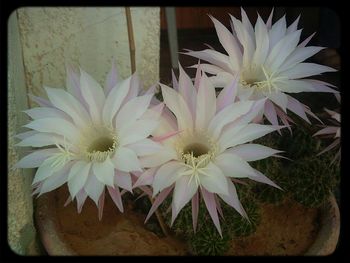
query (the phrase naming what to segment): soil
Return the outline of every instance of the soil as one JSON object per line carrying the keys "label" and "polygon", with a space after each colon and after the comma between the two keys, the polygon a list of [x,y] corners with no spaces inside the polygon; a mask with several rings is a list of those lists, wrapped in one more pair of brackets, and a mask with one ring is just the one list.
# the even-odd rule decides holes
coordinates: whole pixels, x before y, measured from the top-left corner
{"label": "soil", "polygon": [[280,205],[264,204],[261,210],[261,221],[257,228],[256,232],[247,237],[234,239],[231,247],[227,253],[229,255],[303,255],[313,243],[319,230],[319,219],[320,213],[318,209],[305,207],[295,202],[285,199]]}
{"label": "soil", "polygon": [[124,213],[120,213],[107,193],[106,195],[102,220],[98,220],[98,210],[94,202],[88,198],[84,204],[81,214],[77,214],[76,201],[64,207],[68,194],[66,187],[61,187],[55,196],[55,207],[58,218],[60,234],[62,238],[69,247],[79,255],[183,255],[187,254],[186,245],[177,239],[171,237],[165,238],[158,237],[158,236],[144,227],[145,215],[133,212],[130,205],[124,203]]}
{"label": "soil", "polygon": [[[45,202],[53,202],[49,209],[56,210],[58,235],[69,248],[80,255],[188,255],[189,253],[185,242],[171,236],[166,238],[158,236],[145,228],[143,221],[146,215],[132,211],[131,204],[125,204],[124,213],[121,214],[107,194],[102,218],[99,222],[97,208],[91,199],[87,199],[80,214],[77,213],[76,203],[72,202],[68,206],[63,207],[68,195],[67,187],[62,187],[57,190],[47,194]],[[319,229],[319,209],[308,208],[286,199],[281,205],[263,204],[261,211],[261,221],[255,233],[247,237],[237,238],[232,241],[232,246],[226,254],[231,255],[302,255],[311,245],[314,241]],[[39,197],[37,210],[40,210],[40,201]]]}

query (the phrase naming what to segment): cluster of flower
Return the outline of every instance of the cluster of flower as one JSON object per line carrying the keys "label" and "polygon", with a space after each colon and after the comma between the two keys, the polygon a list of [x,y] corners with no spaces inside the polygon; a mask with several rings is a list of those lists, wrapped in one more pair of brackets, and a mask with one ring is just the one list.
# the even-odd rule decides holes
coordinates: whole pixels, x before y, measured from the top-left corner
{"label": "cluster of flower", "polygon": [[[244,217],[248,216],[238,198],[235,186],[235,178],[247,178],[279,188],[276,184],[257,170],[251,167],[248,162],[263,159],[271,156],[278,157],[281,151],[250,142],[267,134],[289,126],[288,109],[310,123],[306,114],[317,118],[310,109],[286,93],[313,92],[339,93],[324,82],[305,78],[317,74],[335,71],[329,67],[303,61],[320,51],[322,47],[306,46],[312,36],[299,43],[301,31],[297,29],[298,19],[287,28],[285,16],[272,25],[272,13],[265,24],[259,15],[254,28],[242,9],[242,22],[231,15],[232,33],[216,19],[212,17],[220,42],[228,55],[209,49],[198,51],[187,51],[185,54],[210,62],[191,66],[197,69],[194,83],[180,66],[179,79],[173,78],[173,88],[160,84],[163,103],[154,97],[156,86],[144,90],[140,81],[135,74],[124,80],[118,79],[114,63],[103,88],[91,76],[81,69],[79,73],[71,69],[67,71],[67,90],[45,87],[49,100],[32,96],[33,101],[41,106],[25,111],[33,120],[24,126],[31,130],[17,135],[21,141],[16,145],[40,148],[25,156],[16,164],[17,168],[38,168],[33,181],[34,193],[41,195],[67,183],[70,195],[68,202],[76,199],[79,213],[88,196],[97,204],[101,218],[106,189],[117,207],[123,212],[122,194],[138,187],[154,200],[146,220],[153,214],[166,197],[172,194],[172,223],[186,203],[192,202],[193,227],[196,228],[200,196],[203,200],[217,230],[221,233],[218,211],[220,211],[218,197],[238,211]],[[271,125],[263,124],[264,115]],[[216,88],[223,88],[216,96]],[[339,115],[333,115],[336,120],[340,121]],[[284,124],[279,126],[279,120]]]}

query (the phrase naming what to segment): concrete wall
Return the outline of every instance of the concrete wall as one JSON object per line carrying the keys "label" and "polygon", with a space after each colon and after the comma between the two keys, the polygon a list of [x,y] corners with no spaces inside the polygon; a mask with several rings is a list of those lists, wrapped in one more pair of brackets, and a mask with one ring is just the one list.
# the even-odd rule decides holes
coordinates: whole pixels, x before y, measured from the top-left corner
{"label": "concrete wall", "polygon": [[[131,74],[128,38],[125,13],[125,9],[121,7],[114,8],[22,8],[17,10],[11,15],[8,25],[9,56],[8,85],[8,225],[8,239],[10,247],[18,254],[32,254],[39,253],[34,241],[36,236],[33,221],[33,203],[31,195],[31,182],[34,171],[29,169],[23,170],[9,170],[28,149],[20,149],[13,147],[16,142],[14,135],[24,130],[20,129],[28,120],[22,110],[35,106],[27,97],[28,93],[45,97],[43,85],[54,87],[65,87],[65,67],[66,63],[76,66],[80,66],[102,84],[111,66],[112,57],[116,58],[118,71],[123,79]],[[130,8],[133,22],[136,51],[136,68],[146,87],[159,81],[159,60],[160,8]]]}
{"label": "concrete wall", "polygon": [[29,149],[18,149],[14,147],[15,141],[14,135],[21,131],[21,126],[25,124],[26,118],[21,111],[27,109],[27,101],[22,52],[19,33],[16,13],[13,13],[9,19],[8,24],[9,33],[8,38],[8,67],[8,150],[8,225],[8,242],[13,251],[19,254],[27,254],[28,247],[32,244],[35,237],[35,230],[33,224],[33,206],[30,187],[33,173],[33,169],[21,170],[11,170],[11,167],[18,161],[20,156]]}
{"label": "concrete wall", "polygon": [[[101,8],[22,8],[18,10],[20,32],[23,50],[27,90],[35,95],[43,95],[43,85],[55,87],[65,87],[65,64],[68,63],[74,66],[80,66],[102,84],[111,66],[112,57],[115,57],[120,75],[125,78],[131,74],[129,46],[125,13],[125,8]],[[136,68],[147,87],[159,80],[159,60],[160,8],[131,8],[136,50]]]}

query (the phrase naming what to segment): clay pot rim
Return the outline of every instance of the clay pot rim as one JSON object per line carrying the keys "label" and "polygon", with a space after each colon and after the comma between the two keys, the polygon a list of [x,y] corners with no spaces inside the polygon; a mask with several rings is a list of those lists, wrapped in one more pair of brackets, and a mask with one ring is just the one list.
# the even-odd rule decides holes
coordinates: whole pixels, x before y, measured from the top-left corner
{"label": "clay pot rim", "polygon": [[[340,211],[333,193],[330,197],[328,202],[320,208],[321,216],[321,227],[314,242],[304,254],[310,256],[324,256],[332,254],[335,250],[338,242],[340,230]],[[35,215],[36,226],[42,243],[48,255],[68,255],[74,256],[78,255],[77,253],[66,245],[55,232],[57,224],[57,217],[55,216],[56,212],[53,208],[54,206],[48,205],[51,198],[55,197],[53,192],[52,192],[43,196],[37,201],[41,204],[45,204],[45,214],[44,214],[36,208]]]}
{"label": "clay pot rim", "polygon": [[340,232],[340,214],[339,207],[336,200],[335,196],[332,194],[329,199],[327,203],[321,207],[321,229],[319,230],[314,242],[304,254],[308,256],[327,256],[332,254],[335,250],[337,246],[338,241]]}

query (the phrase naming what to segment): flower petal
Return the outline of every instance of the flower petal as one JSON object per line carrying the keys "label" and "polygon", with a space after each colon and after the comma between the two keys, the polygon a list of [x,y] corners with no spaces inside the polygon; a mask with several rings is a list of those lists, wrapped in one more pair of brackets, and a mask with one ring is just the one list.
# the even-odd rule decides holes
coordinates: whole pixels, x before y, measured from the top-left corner
{"label": "flower petal", "polygon": [[255,52],[253,56],[253,62],[257,65],[263,65],[265,61],[268,54],[269,48],[269,40],[267,28],[265,24],[261,18],[259,14],[255,26],[255,34],[256,48]]}
{"label": "flower petal", "polygon": [[335,133],[334,134],[339,130],[341,129],[338,127],[333,126],[329,126],[327,127],[326,127],[320,130],[314,134],[312,135],[314,136],[327,134],[331,134]]}
{"label": "flower petal", "polygon": [[208,211],[221,237],[222,237],[222,234],[219,220],[216,208],[215,195],[207,191],[205,190],[207,189],[202,188],[201,190],[204,201]]}
{"label": "flower petal", "polygon": [[105,95],[103,90],[99,83],[96,82],[90,75],[80,68],[80,84],[82,91],[82,95],[84,99],[89,106],[89,111],[92,121],[97,124],[101,123],[101,117],[102,119],[101,113],[103,106],[105,102]]}
{"label": "flower petal", "polygon": [[230,57],[234,57],[235,58],[234,62],[233,67],[234,70],[238,70],[240,67],[239,62],[242,58],[242,54],[240,50],[239,46],[236,40],[227,28],[221,23],[218,20],[211,16],[209,16],[213,22],[220,42],[221,44],[229,55]]}
{"label": "flower petal", "polygon": [[277,42],[277,43],[270,52],[267,58],[265,63],[272,72],[273,72],[277,71],[284,61],[295,49],[298,43],[300,38],[301,30],[297,30],[297,31],[287,35]]}
{"label": "flower petal", "polygon": [[73,67],[69,65],[67,65],[66,73],[67,75],[66,82],[66,86],[68,93],[72,94],[81,104],[85,109],[86,111],[87,116],[88,116],[88,112],[87,111],[89,108],[88,104],[87,104],[82,95],[82,90],[80,86],[80,78],[79,73],[74,71]]}
{"label": "flower petal", "polygon": [[41,186],[40,192],[38,196],[38,197],[47,192],[51,191],[60,187],[61,186],[65,183],[66,183],[68,176],[68,172],[71,166],[69,165],[64,166],[61,170],[57,171],[54,173],[48,178],[44,180]]}
{"label": "flower petal", "polygon": [[267,100],[265,104],[264,113],[264,114],[268,120],[272,125],[278,125],[278,121],[277,114],[275,108],[275,107],[271,101],[269,100]]}
{"label": "flower petal", "polygon": [[63,136],[73,142],[79,140],[80,135],[79,131],[76,126],[75,127],[72,123],[60,118],[42,118],[44,119],[39,119],[35,120],[24,126],[25,127],[33,129],[37,131],[42,132],[55,133]]}
{"label": "flower petal", "polygon": [[170,161],[159,168],[155,174],[152,187],[153,187],[153,196],[154,196],[159,192],[171,185],[181,176],[180,170],[183,166],[180,162],[176,161]]}
{"label": "flower petal", "polygon": [[267,158],[283,151],[276,150],[269,147],[258,144],[249,143],[251,144],[246,144],[238,145],[228,150],[228,152],[232,153],[238,156],[244,160],[247,161],[254,161]]}
{"label": "flower petal", "polygon": [[93,163],[92,168],[93,172],[98,180],[105,185],[114,186],[114,179],[115,169],[114,165],[108,155],[106,159],[104,162],[97,162]]}
{"label": "flower petal", "polygon": [[143,115],[147,109],[153,96],[153,94],[145,94],[147,95],[140,96],[133,98],[127,102],[121,108],[118,113],[116,117],[116,127],[123,127],[128,125],[132,123]]}
{"label": "flower petal", "polygon": [[238,101],[240,102],[233,103],[228,106],[222,110],[213,118],[212,119],[209,124],[208,129],[214,138],[217,139],[220,135],[224,126],[234,121],[245,114],[249,112],[249,111],[253,105],[254,101]]}
{"label": "flower petal", "polygon": [[[231,147],[251,141],[252,141],[265,135],[282,127],[278,126],[274,126],[255,124],[252,123],[247,125],[241,129],[238,128],[234,129],[230,136],[225,136],[225,138],[220,138],[219,142],[223,150],[224,149]],[[231,132],[227,131],[228,135]]]}
{"label": "flower petal", "polygon": [[190,180],[190,176],[183,176],[178,180],[176,181],[174,190],[173,197],[172,205],[174,208],[172,216],[172,221],[173,223],[178,214],[181,209],[189,202],[196,192],[198,188],[198,187],[195,182],[195,180]]}
{"label": "flower petal", "polygon": [[159,151],[163,148],[161,144],[150,139],[147,139],[147,138],[128,145],[128,148],[132,150],[136,153],[137,156],[144,156],[157,153]]}
{"label": "flower petal", "polygon": [[205,129],[208,125],[210,121],[214,116],[216,111],[216,100],[215,89],[211,84],[209,80],[205,74],[204,73],[200,80],[197,98],[195,124],[195,128],[198,129]]}
{"label": "flower petal", "polygon": [[33,94],[28,94],[28,95],[32,101],[33,101],[39,105],[39,106],[46,107],[53,107],[52,103],[50,101],[40,97],[32,95]]}
{"label": "flower petal", "polygon": [[193,228],[194,232],[196,232],[196,228],[198,219],[199,205],[199,195],[197,190],[195,194],[192,198],[192,214]]}
{"label": "flower petal", "polygon": [[289,81],[282,82],[278,85],[278,89],[281,91],[291,93],[308,92],[312,92],[316,91],[312,83],[310,83],[305,79],[301,80],[287,80]]}
{"label": "flower petal", "polygon": [[278,72],[281,72],[290,68],[291,68],[301,62],[312,56],[325,48],[323,47],[313,46],[310,46],[306,47],[297,47],[285,60],[281,66],[278,70]]}
{"label": "flower petal", "polygon": [[89,197],[95,202],[96,206],[98,206],[98,201],[104,189],[105,185],[98,180],[97,180],[96,176],[92,173],[92,171],[91,169],[87,180],[85,184],[84,189]]}
{"label": "flower petal", "polygon": [[[223,71],[223,69],[217,66],[209,64],[203,63],[205,64],[200,64],[200,69],[205,72],[211,74],[215,75],[218,74],[218,73]],[[198,65],[196,64],[189,67],[190,68],[198,68]]]}
{"label": "flower petal", "polygon": [[234,208],[237,212],[243,216],[243,217],[248,218],[248,217],[240,201],[235,187],[231,180],[227,178],[227,181],[229,189],[229,195],[225,195],[219,194],[219,195],[226,203]]}
{"label": "flower petal", "polygon": [[172,186],[165,189],[158,195],[154,201],[152,206],[145,220],[145,224],[148,221],[151,216],[170,193],[172,191],[173,187],[174,186]]}
{"label": "flower petal", "polygon": [[88,177],[90,170],[91,164],[84,161],[77,161],[72,167],[68,175],[68,186],[71,197],[74,198],[81,189],[84,189],[84,186],[88,178]]}
{"label": "flower petal", "polygon": [[53,173],[59,169],[53,169],[52,165],[55,160],[53,155],[51,158],[47,158],[39,167],[37,170],[33,180],[32,185],[45,179],[51,176],[52,176]]}
{"label": "flower petal", "polygon": [[77,204],[78,213],[81,213],[82,207],[87,197],[87,194],[83,188],[82,190],[80,190],[76,196]]}
{"label": "flower petal", "polygon": [[321,74],[321,73],[330,72],[335,72],[336,70],[330,67],[313,63],[299,63],[293,67],[280,73],[281,76],[285,76],[289,78],[290,79],[298,79]]}
{"label": "flower petal", "polygon": [[206,167],[199,170],[200,175],[199,176],[200,183],[204,188],[210,192],[214,193],[218,193],[227,195],[229,193],[228,188],[227,181],[225,176],[220,168],[213,163],[211,161]]}
{"label": "flower petal", "polygon": [[179,62],[179,77],[178,90],[181,95],[185,101],[192,115],[193,120],[195,118],[196,110],[195,112],[196,106],[196,93],[197,93],[190,78],[189,77],[185,72]]}
{"label": "flower petal", "polygon": [[140,158],[140,162],[142,166],[146,168],[155,167],[165,163],[173,159],[175,159],[178,157],[177,156],[176,152],[172,149],[164,149],[154,154],[141,157]]}
{"label": "flower petal", "polygon": [[228,56],[221,53],[217,51],[209,49],[204,49],[206,50],[198,51],[190,51],[186,53],[183,53],[183,54],[195,57],[208,62],[221,68],[225,70],[225,71],[232,72],[232,66]]}
{"label": "flower petal", "polygon": [[288,98],[287,95],[281,92],[272,92],[267,95],[269,99],[282,109],[285,113],[286,111],[287,106],[288,102]]}
{"label": "flower petal", "polygon": [[312,124],[311,123],[306,115],[305,110],[302,104],[297,100],[290,96],[288,96],[288,101],[287,108],[303,119],[310,124]]}
{"label": "flower petal", "polygon": [[113,187],[107,186],[107,188],[111,197],[113,201],[116,205],[120,211],[120,212],[124,212],[121,196],[121,194],[119,188],[120,187],[111,188]]}
{"label": "flower petal", "polygon": [[90,119],[84,107],[77,99],[67,92],[65,90],[56,88],[45,87],[45,89],[50,100],[53,105],[54,106],[70,116],[73,120],[75,124],[81,127],[84,127],[89,120]]}
{"label": "flower petal", "polygon": [[216,107],[216,112],[219,112],[235,101],[236,93],[237,95],[238,85],[238,74],[236,74],[234,78],[230,84],[224,87],[224,88],[220,93],[217,98]]}
{"label": "flower petal", "polygon": [[286,19],[285,15],[279,19],[276,23],[274,23],[269,31],[270,47],[270,52],[281,39],[285,36],[286,32]]}
{"label": "flower petal", "polygon": [[254,176],[255,174],[253,168],[242,158],[241,157],[230,152],[225,152],[217,156],[217,157],[214,162],[220,169],[226,177],[242,178],[246,177],[250,175]]}
{"label": "flower petal", "polygon": [[260,172],[257,170],[255,170],[256,174],[255,176],[249,176],[250,179],[255,181],[267,184],[279,189],[282,190],[282,188],[281,188],[276,184]]}
{"label": "flower petal", "polygon": [[130,192],[132,192],[132,182],[131,178],[130,173],[122,172],[123,171],[118,171],[115,173],[114,180],[114,184],[119,186],[120,187],[129,191]]}
{"label": "flower petal", "polygon": [[18,162],[15,164],[14,168],[33,168],[41,166],[42,163],[49,157],[59,152],[60,151],[56,148],[49,148],[51,149],[47,149],[37,150],[29,154],[24,157]]}
{"label": "flower petal", "polygon": [[21,133],[15,135],[14,137],[19,139],[22,140],[38,133],[39,132],[32,130],[31,130]]}
{"label": "flower petal", "polygon": [[177,119],[178,127],[180,130],[191,129],[193,128],[193,122],[192,115],[185,101],[182,96],[173,89],[170,88],[165,85],[161,84],[160,83],[164,100],[164,101],[167,106],[175,115]]}
{"label": "flower petal", "polygon": [[110,71],[107,76],[106,81],[104,88],[104,92],[108,99],[108,96],[111,90],[117,85],[118,81],[118,74],[117,70],[115,66],[115,61],[113,58],[112,63],[112,65]]}
{"label": "flower petal", "polygon": [[20,142],[15,145],[24,147],[26,146],[37,147],[42,147],[51,145],[58,144],[64,145],[64,139],[60,136],[54,135],[56,134],[44,133],[37,133],[32,136],[26,138]]}
{"label": "flower petal", "polygon": [[136,153],[130,149],[126,147],[119,147],[113,157],[112,160],[115,166],[115,168],[121,171],[127,172],[134,171],[141,171],[140,162],[137,157]]}
{"label": "flower petal", "polygon": [[230,73],[222,71],[223,72],[219,72],[216,76],[213,76],[209,77],[209,79],[213,86],[217,88],[222,88],[228,85],[233,81],[234,77],[234,75]]}
{"label": "flower petal", "polygon": [[48,118],[54,117],[52,118],[60,118],[68,120],[66,121],[70,121],[72,120],[69,115],[66,114],[62,111],[58,109],[50,107],[35,107],[37,108],[32,108],[28,110],[23,111],[33,119]]}
{"label": "flower petal", "polygon": [[118,134],[120,142],[120,146],[122,146],[133,143],[138,142],[145,139],[149,136],[150,136],[154,129],[158,126],[159,122],[155,120],[149,119],[141,120],[143,119],[141,119],[123,126],[119,129]]}
{"label": "flower petal", "polygon": [[134,188],[145,185],[149,185],[153,184],[154,176],[158,168],[152,168],[148,169],[138,177],[137,181],[134,183],[133,188]]}
{"label": "flower petal", "polygon": [[299,22],[300,18],[300,14],[295,21],[289,26],[288,27],[286,31],[286,34],[289,34],[297,30],[297,26]]}
{"label": "flower petal", "polygon": [[122,81],[120,84],[116,86],[111,89],[109,94],[106,99],[106,101],[104,105],[102,114],[103,120],[104,123],[107,124],[112,125],[112,121],[115,115],[118,111],[130,88],[130,84],[131,78],[130,76],[128,79]]}

